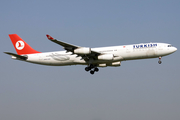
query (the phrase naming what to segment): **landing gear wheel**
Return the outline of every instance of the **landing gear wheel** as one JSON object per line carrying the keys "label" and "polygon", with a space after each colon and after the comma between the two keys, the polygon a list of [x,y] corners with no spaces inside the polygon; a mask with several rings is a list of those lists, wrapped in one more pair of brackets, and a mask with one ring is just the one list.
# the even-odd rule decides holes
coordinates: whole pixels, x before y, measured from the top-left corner
{"label": "landing gear wheel", "polygon": [[100,70],[97,68],[95,68],[94,71],[98,72]]}
{"label": "landing gear wheel", "polygon": [[85,71],[89,71],[91,69],[89,67],[85,67]]}
{"label": "landing gear wheel", "polygon": [[94,73],[99,71],[99,70],[96,65],[90,64],[86,67],[85,66],[85,71],[88,71],[86,72],[90,71],[90,75],[91,73],[93,76]]}
{"label": "landing gear wheel", "polygon": [[90,72],[93,76],[94,72],[92,69]]}
{"label": "landing gear wheel", "polygon": [[163,63],[161,62],[163,61],[158,61],[159,64]]}
{"label": "landing gear wheel", "polygon": [[160,55],[158,63],[161,64],[162,63],[161,59],[162,57]]}

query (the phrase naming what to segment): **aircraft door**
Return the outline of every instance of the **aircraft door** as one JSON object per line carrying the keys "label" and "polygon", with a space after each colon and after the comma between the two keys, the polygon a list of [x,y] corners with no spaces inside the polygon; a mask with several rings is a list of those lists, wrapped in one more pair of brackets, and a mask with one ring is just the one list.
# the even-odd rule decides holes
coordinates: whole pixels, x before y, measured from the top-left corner
{"label": "aircraft door", "polygon": [[39,55],[39,60],[42,61],[43,59],[42,55]]}
{"label": "aircraft door", "polygon": [[163,50],[163,47],[160,43],[158,46],[158,50]]}
{"label": "aircraft door", "polygon": [[126,53],[131,53],[132,50],[130,46],[126,46]]}

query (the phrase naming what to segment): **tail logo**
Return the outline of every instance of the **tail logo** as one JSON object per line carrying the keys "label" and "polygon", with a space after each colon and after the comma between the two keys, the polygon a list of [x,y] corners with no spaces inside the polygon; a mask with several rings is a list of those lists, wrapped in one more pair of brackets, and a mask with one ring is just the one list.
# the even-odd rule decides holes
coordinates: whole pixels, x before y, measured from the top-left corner
{"label": "tail logo", "polygon": [[16,42],[16,45],[15,45],[18,50],[22,50],[25,46],[24,42],[20,40]]}

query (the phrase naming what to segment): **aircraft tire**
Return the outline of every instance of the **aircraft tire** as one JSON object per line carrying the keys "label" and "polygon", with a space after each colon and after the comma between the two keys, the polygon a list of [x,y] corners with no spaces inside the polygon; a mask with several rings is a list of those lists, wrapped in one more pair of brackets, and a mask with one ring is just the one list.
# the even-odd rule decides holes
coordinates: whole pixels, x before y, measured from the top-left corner
{"label": "aircraft tire", "polygon": [[159,64],[163,63],[161,62],[163,61],[158,61]]}
{"label": "aircraft tire", "polygon": [[88,71],[91,69],[89,67],[85,67],[85,71],[89,72]]}
{"label": "aircraft tire", "polygon": [[95,68],[94,71],[98,72],[100,70],[97,68]]}
{"label": "aircraft tire", "polygon": [[90,72],[93,76],[94,72],[92,69]]}

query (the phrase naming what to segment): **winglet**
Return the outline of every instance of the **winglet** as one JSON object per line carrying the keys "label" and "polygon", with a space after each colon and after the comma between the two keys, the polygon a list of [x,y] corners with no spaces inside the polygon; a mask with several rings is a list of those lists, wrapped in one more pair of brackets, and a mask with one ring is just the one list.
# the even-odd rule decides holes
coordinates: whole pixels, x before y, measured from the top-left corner
{"label": "winglet", "polygon": [[47,34],[46,35],[49,40],[56,40],[54,38]]}

